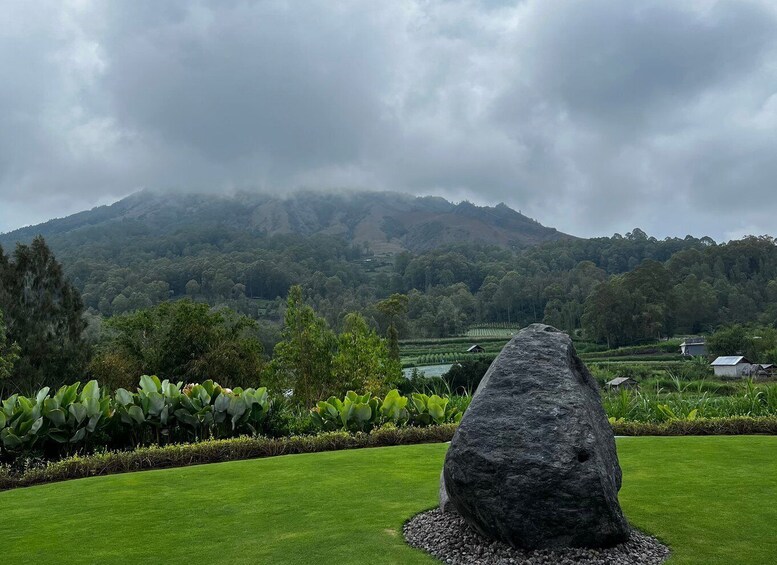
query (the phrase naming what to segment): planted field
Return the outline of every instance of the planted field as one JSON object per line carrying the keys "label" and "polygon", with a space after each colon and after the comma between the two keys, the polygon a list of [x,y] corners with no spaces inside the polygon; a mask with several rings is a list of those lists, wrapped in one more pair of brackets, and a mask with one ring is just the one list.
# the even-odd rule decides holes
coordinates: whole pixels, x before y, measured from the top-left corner
{"label": "planted field", "polygon": [[[102,477],[51,484],[0,493],[5,518],[0,524],[5,560],[10,563],[181,563],[247,563],[304,564],[317,561],[345,564],[431,564],[436,561],[404,544],[400,529],[407,518],[436,504],[438,481],[446,445],[435,444],[298,455]],[[777,541],[771,533],[777,517],[777,474],[763,472],[777,466],[777,437],[732,437],[624,438],[617,441],[624,474],[621,502],[632,523],[668,543],[673,551],[670,565],[759,565],[777,562]],[[339,506],[333,520],[333,505]]]}
{"label": "planted field", "polygon": [[[455,342],[448,339],[434,340],[417,340],[400,342],[400,353],[403,367],[408,367],[443,364],[450,364],[470,359],[487,358],[492,359],[498,354],[508,341],[502,338],[492,338],[475,341],[467,338],[463,339],[458,338]],[[468,353],[466,349],[476,344],[483,348],[483,353]]]}
{"label": "planted field", "polygon": [[472,328],[467,331],[466,335],[471,338],[497,337],[502,338],[509,338],[519,331],[520,328],[514,327],[496,328],[498,327],[479,327],[477,328]]}

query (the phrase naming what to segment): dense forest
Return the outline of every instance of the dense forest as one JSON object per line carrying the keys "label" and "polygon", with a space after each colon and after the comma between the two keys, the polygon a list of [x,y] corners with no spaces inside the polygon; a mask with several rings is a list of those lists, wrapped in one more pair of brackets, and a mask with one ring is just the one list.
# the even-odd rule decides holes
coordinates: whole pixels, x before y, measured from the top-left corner
{"label": "dense forest", "polygon": [[[468,241],[422,250],[375,254],[373,246],[352,234],[274,233],[232,225],[233,208],[214,208],[209,216],[203,212],[196,220],[168,213],[164,226],[151,225],[146,217],[126,217],[106,223],[97,215],[91,224],[51,232],[46,238],[74,289],[79,292],[92,329],[104,318],[143,310],[172,299],[186,298],[213,306],[226,307],[259,322],[266,351],[270,351],[278,335],[288,289],[297,283],[303,288],[306,301],[336,330],[341,330],[348,312],[360,312],[383,336],[392,323],[401,338],[456,336],[475,324],[496,322],[523,325],[540,320],[615,347],[670,335],[700,333],[731,323],[773,325],[777,319],[777,247],[771,237],[750,237],[720,245],[708,237],[654,239],[637,228],[625,235],[588,239],[565,237],[534,245],[516,243],[499,245]],[[386,300],[401,295],[401,299],[387,316]],[[13,233],[0,238],[7,242]]]}

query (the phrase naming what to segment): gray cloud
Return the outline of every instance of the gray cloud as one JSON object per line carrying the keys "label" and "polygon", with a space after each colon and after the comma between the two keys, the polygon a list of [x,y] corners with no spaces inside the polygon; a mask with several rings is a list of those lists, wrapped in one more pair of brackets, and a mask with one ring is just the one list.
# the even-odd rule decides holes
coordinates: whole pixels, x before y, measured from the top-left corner
{"label": "gray cloud", "polygon": [[108,202],[143,187],[201,190],[261,189],[282,192],[299,188],[373,188],[437,194],[492,204],[501,200],[547,224],[578,235],[602,235],[638,226],[655,235],[709,234],[718,239],[771,231],[777,196],[772,184],[777,168],[777,11],[769,1],[622,2],[617,0],[577,2],[442,0],[263,2],[230,1],[173,3],[7,0],[0,11],[0,231]]}

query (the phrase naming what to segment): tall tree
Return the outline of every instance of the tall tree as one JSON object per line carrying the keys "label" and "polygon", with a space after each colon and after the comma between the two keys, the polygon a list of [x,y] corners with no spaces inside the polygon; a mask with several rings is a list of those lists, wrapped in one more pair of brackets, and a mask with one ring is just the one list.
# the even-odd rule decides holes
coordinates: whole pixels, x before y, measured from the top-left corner
{"label": "tall tree", "polygon": [[85,326],[83,303],[79,293],[65,277],[61,267],[40,235],[29,245],[18,244],[11,261],[0,251],[0,307],[5,313],[8,337],[19,345],[19,359],[9,380],[10,388],[26,393],[44,386],[55,386],[80,379],[90,353],[88,345],[83,337]]}
{"label": "tall tree", "polygon": [[2,312],[0,310],[0,392],[4,387],[4,383],[12,374],[14,365],[18,360],[19,347],[14,343],[9,341],[7,335]]}
{"label": "tall tree", "polygon": [[310,409],[317,400],[327,397],[335,391],[332,367],[332,362],[337,340],[324,319],[316,315],[312,308],[304,303],[300,285],[295,285],[290,288],[288,295],[281,342],[276,345],[272,365],[272,372],[276,387],[283,387],[293,391],[293,397]]}
{"label": "tall tree", "polygon": [[399,382],[401,375],[401,366],[396,360],[391,358],[386,340],[382,339],[375,331],[368,326],[364,318],[359,313],[351,313],[346,316],[343,333],[338,337],[338,351],[333,360],[333,371],[338,390],[334,392],[339,395],[351,390],[361,393],[366,392],[376,393],[387,390]]}

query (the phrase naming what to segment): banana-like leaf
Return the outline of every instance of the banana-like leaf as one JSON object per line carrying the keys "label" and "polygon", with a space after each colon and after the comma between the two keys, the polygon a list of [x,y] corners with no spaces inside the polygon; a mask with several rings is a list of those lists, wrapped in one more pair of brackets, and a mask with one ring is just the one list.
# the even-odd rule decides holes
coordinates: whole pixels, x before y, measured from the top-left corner
{"label": "banana-like leaf", "polygon": [[146,393],[157,392],[161,389],[161,384],[159,380],[156,376],[142,375],[140,378],[140,390]]}
{"label": "banana-like leaf", "polygon": [[47,397],[50,390],[50,388],[49,387],[45,387],[39,391],[36,396],[36,403],[41,404],[46,397]]}
{"label": "banana-like leaf", "polygon": [[77,424],[80,425],[87,415],[87,411],[85,405],[81,403],[74,403],[69,406],[68,411],[74,418]]}
{"label": "banana-like leaf", "polygon": [[136,405],[132,405],[128,410],[128,414],[133,420],[139,424],[145,423],[145,417],[143,412],[141,408]]}
{"label": "banana-like leaf", "polygon": [[46,416],[52,423],[55,427],[65,426],[66,420],[66,415],[64,411],[60,408],[55,408],[57,409],[50,410]]}
{"label": "banana-like leaf", "polygon": [[115,395],[116,399],[121,405],[126,406],[134,403],[134,397],[130,392],[123,388],[116,389]]}
{"label": "banana-like leaf", "polygon": [[84,387],[81,393],[81,399],[93,398],[98,401],[100,397],[99,383],[95,380],[90,380]]}

